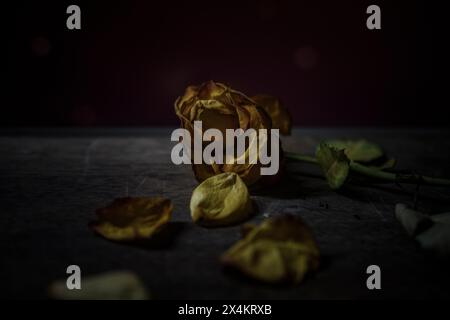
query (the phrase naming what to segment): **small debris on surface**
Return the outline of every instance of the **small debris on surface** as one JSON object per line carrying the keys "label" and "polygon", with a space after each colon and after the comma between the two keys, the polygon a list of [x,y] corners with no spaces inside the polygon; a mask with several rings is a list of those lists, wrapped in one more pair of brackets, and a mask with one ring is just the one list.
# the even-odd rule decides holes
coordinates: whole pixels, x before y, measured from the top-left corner
{"label": "small debris on surface", "polygon": [[324,202],[320,201],[319,203],[319,207],[322,208],[329,209],[329,204],[326,202]]}

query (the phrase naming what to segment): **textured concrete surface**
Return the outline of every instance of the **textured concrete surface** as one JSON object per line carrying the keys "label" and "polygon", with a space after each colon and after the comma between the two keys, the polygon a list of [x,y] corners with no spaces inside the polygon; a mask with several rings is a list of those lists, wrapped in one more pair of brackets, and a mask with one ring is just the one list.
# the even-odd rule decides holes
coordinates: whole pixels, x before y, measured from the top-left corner
{"label": "textured concrete surface", "polygon": [[[318,299],[325,298],[420,298],[449,297],[448,262],[425,255],[406,234],[394,217],[393,210],[396,201],[412,204],[415,187],[411,186],[379,185],[372,187],[360,184],[350,185],[338,193],[329,190],[314,165],[291,165],[289,169],[304,173],[295,180],[292,173],[276,187],[253,194],[260,212],[250,220],[256,223],[271,215],[290,213],[302,216],[315,232],[323,257],[321,270],[299,286],[270,286],[254,282],[223,270],[218,261],[219,255],[240,238],[239,226],[225,228],[207,229],[191,224],[188,204],[196,182],[189,166],[174,166],[170,159],[170,128],[154,129],[50,129],[6,130],[0,131],[0,237],[1,262],[0,284],[2,297],[15,298],[45,298],[48,284],[53,280],[65,277],[65,268],[71,264],[80,265],[83,275],[121,269],[134,270],[156,298],[203,299],[228,298]],[[414,169],[424,174],[450,176],[450,130],[392,129],[303,129],[294,131],[293,136],[283,139],[284,150],[312,153],[316,144],[325,137],[364,137],[381,144],[390,155],[397,158],[399,168]],[[94,217],[94,210],[111,202],[114,197],[161,195],[172,199],[174,206],[173,220],[164,240],[158,246],[142,245],[138,246],[117,244],[96,236],[87,226]],[[450,191],[442,188],[420,187],[419,208],[431,214],[450,210]],[[366,267],[372,264],[380,265],[382,273],[382,290],[374,292],[366,289]]]}

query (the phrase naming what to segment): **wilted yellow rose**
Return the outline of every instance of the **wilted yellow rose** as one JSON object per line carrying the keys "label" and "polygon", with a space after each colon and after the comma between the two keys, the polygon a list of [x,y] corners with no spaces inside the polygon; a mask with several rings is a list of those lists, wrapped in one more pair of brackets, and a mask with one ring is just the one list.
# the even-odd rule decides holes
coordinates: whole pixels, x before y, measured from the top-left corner
{"label": "wilted yellow rose", "polygon": [[98,220],[91,223],[90,226],[98,233],[109,240],[120,241],[128,241],[147,238],[154,234],[170,220],[173,207],[170,200],[162,197],[127,197],[115,199],[109,206],[102,208],[96,210]]}
{"label": "wilted yellow rose", "polygon": [[238,269],[243,273],[253,278],[270,283],[280,283],[285,282],[300,283],[308,272],[316,270],[319,264],[319,251],[311,231],[301,218],[289,215],[268,219],[263,222],[258,226],[247,225],[243,230],[243,239],[239,241],[223,254],[222,261],[225,265]]}
{"label": "wilted yellow rose", "polygon": [[292,126],[292,119],[288,109],[285,108],[279,99],[273,96],[262,94],[251,97],[255,102],[265,110],[270,117],[272,122],[272,128],[279,129],[281,134],[286,135],[290,135]]}
{"label": "wilted yellow rose", "polygon": [[247,218],[253,211],[253,207],[248,190],[245,184],[237,174],[231,172],[217,175],[211,177],[202,182],[193,192],[190,204],[191,215],[194,222],[207,226],[223,226],[240,222]]}
{"label": "wilted yellow rose", "polygon": [[[177,99],[175,103],[175,110],[178,117],[180,118],[182,127],[186,129],[193,135],[194,131],[194,121],[202,121],[202,129],[205,131],[212,128],[220,130],[223,136],[226,136],[226,129],[231,129],[235,130],[240,128],[246,130],[251,128],[256,130],[263,129],[271,130],[271,121],[269,115],[253,100],[242,93],[232,89],[223,84],[212,81],[210,81],[198,86],[190,86],[186,89],[185,94]],[[246,160],[245,164],[230,163],[220,164],[215,163],[211,164],[193,164],[193,169],[196,177],[200,182],[212,176],[225,172],[233,172],[239,175],[247,185],[251,185],[259,181],[261,177],[260,170],[261,166],[260,162],[254,163]],[[246,153],[246,157],[250,156]]]}

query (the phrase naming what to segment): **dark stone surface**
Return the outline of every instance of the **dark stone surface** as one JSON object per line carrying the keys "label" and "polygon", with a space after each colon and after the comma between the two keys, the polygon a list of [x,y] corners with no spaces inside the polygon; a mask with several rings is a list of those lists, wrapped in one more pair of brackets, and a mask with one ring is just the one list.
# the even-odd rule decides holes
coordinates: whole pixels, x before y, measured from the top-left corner
{"label": "dark stone surface", "polygon": [[[70,263],[79,265],[84,275],[119,269],[133,270],[139,275],[156,298],[204,299],[227,298],[319,299],[324,298],[422,298],[449,297],[448,263],[426,255],[420,251],[395,219],[393,209],[396,202],[412,204],[414,186],[378,185],[374,187],[351,184],[338,193],[329,190],[323,180],[317,177],[318,170],[310,165],[295,165],[290,168],[308,174],[296,180],[289,174],[278,187],[253,195],[260,211],[251,221],[259,222],[269,215],[292,213],[302,216],[315,232],[323,257],[321,270],[296,287],[275,287],[257,283],[223,271],[217,257],[240,238],[239,226],[225,228],[205,229],[191,223],[188,207],[191,193],[196,184],[190,166],[174,166],[170,160],[170,129],[94,129],[2,131],[0,139],[0,191],[1,265],[0,282],[2,296],[16,298],[45,298],[47,285],[53,280],[66,277],[65,270]],[[282,140],[284,150],[312,153],[317,142],[326,137],[364,137],[382,145],[389,154],[397,158],[399,168],[414,169],[424,174],[450,176],[450,130],[392,129],[303,129],[294,131],[293,136]],[[116,244],[96,236],[87,226],[94,217],[94,210],[124,195],[135,196],[161,195],[172,199],[175,207],[170,232],[172,241],[159,248]],[[426,212],[435,213],[450,210],[450,191],[442,188],[420,187],[419,208]],[[380,265],[382,273],[382,291],[367,291],[365,269],[371,264]]]}

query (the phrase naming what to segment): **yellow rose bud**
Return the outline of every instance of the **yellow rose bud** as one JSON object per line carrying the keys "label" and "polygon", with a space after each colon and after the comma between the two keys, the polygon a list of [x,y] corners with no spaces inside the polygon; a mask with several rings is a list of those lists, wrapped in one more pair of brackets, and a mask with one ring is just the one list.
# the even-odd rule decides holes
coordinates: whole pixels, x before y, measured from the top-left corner
{"label": "yellow rose bud", "polygon": [[190,204],[191,216],[194,222],[207,226],[221,226],[228,225],[240,222],[249,217],[253,211],[253,207],[248,190],[245,184],[237,174],[231,172],[217,175],[211,177],[202,182],[193,192]]}

